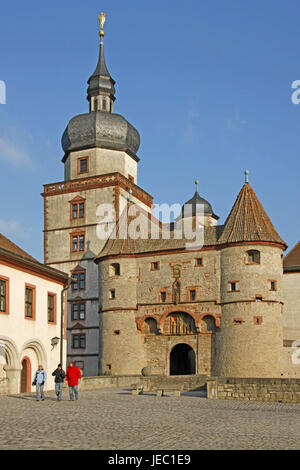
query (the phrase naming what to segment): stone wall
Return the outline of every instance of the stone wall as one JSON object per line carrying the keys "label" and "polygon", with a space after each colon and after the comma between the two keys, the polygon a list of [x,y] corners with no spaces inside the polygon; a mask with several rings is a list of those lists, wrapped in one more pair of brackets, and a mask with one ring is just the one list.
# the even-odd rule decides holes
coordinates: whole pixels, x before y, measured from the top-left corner
{"label": "stone wall", "polygon": [[166,376],[158,375],[153,375],[148,377],[144,377],[141,375],[123,375],[113,376],[105,375],[107,376],[89,377],[83,377],[79,386],[81,390],[86,390],[108,388],[114,388],[131,387],[132,384],[144,385],[146,390],[150,390],[154,388],[162,388],[168,386],[178,387],[178,389],[183,391],[194,390],[204,386],[207,380],[207,376],[203,375]]}
{"label": "stone wall", "polygon": [[300,379],[276,378],[277,379],[257,378],[228,378],[220,377],[218,378],[209,378],[207,381],[207,398],[214,399],[229,399],[276,402],[300,403]]}

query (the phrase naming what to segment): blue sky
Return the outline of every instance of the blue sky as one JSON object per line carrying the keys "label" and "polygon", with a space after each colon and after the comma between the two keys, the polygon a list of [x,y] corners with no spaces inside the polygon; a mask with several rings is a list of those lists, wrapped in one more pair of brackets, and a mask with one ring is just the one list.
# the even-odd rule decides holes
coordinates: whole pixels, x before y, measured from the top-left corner
{"label": "blue sky", "polygon": [[0,231],[38,259],[43,261],[43,201],[41,195],[43,184],[63,180],[61,136],[71,116],[89,111],[86,99],[87,80],[95,68],[98,54],[98,12],[103,11],[107,13],[105,44],[106,64],[116,84],[115,112],[123,115],[139,130],[141,137],[139,172],[139,185],[154,196],[154,203],[184,203],[194,194],[194,179],[199,178],[199,193],[210,202],[223,224],[244,182],[244,169],[249,168],[249,181],[278,231],[291,248],[300,238],[299,189],[300,106],[291,103],[291,83],[300,78],[299,28],[300,3],[296,0],[283,1],[273,0],[185,0],[153,0],[149,2],[139,0],[63,1],[53,0],[47,3],[32,0],[2,3],[0,19],[0,80],[5,81],[7,89],[6,104],[0,106],[0,150],[1,196]]}

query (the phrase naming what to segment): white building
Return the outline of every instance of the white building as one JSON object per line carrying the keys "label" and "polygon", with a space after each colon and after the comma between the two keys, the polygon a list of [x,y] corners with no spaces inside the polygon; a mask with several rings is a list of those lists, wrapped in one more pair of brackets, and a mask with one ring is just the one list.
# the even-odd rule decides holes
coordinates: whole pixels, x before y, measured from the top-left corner
{"label": "white building", "polygon": [[51,374],[61,361],[65,366],[66,346],[66,326],[64,316],[61,316],[61,304],[65,305],[64,291],[68,283],[68,275],[55,269],[43,265],[6,238],[0,234],[0,393],[10,393],[29,392],[33,389],[31,385],[34,373],[41,363],[44,367],[48,375],[45,390],[54,388],[54,380]]}

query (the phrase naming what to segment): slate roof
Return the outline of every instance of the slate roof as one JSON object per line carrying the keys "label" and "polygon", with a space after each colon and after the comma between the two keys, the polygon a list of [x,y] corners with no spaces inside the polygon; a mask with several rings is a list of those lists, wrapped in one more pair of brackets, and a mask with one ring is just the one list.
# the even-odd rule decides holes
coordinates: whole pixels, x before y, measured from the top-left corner
{"label": "slate roof", "polygon": [[214,218],[218,218],[214,213],[211,204],[206,200],[199,195],[198,191],[196,191],[193,197],[185,203],[182,207],[182,215],[186,217],[194,216],[198,213],[202,213],[207,214],[214,216]]}

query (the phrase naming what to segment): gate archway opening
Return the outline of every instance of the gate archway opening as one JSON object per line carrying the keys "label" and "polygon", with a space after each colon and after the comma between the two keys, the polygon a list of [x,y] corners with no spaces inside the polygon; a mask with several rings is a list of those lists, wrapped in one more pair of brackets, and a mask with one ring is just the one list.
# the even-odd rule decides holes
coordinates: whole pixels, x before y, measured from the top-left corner
{"label": "gate archway opening", "polygon": [[170,354],[170,375],[194,375],[196,372],[196,360],[195,353],[191,346],[182,343],[175,346],[172,350]]}

